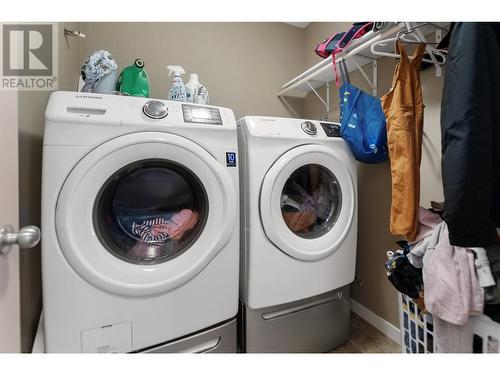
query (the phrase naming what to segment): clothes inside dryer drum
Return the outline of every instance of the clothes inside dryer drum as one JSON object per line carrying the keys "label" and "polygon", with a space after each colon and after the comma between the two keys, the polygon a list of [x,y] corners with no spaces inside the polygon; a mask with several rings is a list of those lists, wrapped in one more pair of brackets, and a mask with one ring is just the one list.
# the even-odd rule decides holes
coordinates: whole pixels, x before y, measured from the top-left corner
{"label": "clothes inside dryer drum", "polygon": [[98,196],[94,209],[94,225],[99,238],[107,250],[119,258],[129,262],[143,264],[160,263],[179,255],[190,247],[202,231],[207,217],[208,205],[206,194],[201,182],[184,167],[169,162],[154,159],[134,163],[118,171],[105,183]]}
{"label": "clothes inside dryer drum", "polygon": [[341,190],[338,182],[333,173],[323,166],[314,164],[310,164],[301,167],[294,172],[286,182],[281,195],[281,205],[282,215],[285,222],[289,229],[299,236],[305,238],[317,238],[328,232],[334,225],[339,215],[341,208]]}

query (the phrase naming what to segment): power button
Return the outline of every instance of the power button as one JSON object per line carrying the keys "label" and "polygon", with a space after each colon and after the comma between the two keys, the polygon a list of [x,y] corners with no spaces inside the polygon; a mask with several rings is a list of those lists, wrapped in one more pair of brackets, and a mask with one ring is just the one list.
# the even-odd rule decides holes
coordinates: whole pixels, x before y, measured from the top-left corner
{"label": "power button", "polygon": [[164,103],[160,101],[156,100],[149,100],[143,107],[143,113],[147,116],[153,119],[160,119],[166,117],[168,114],[168,109]]}
{"label": "power button", "polygon": [[310,121],[306,121],[301,124],[301,126],[302,130],[307,134],[312,135],[316,135],[317,133],[317,128],[315,124]]}

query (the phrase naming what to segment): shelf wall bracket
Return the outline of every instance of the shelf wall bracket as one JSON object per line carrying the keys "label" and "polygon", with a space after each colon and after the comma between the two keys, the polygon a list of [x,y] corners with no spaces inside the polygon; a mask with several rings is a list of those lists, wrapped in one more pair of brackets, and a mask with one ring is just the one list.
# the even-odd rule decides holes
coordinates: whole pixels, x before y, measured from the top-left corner
{"label": "shelf wall bracket", "polygon": [[324,105],[326,110],[325,119],[327,119],[330,111],[330,107],[329,102],[330,102],[329,87],[329,83],[327,82],[325,82],[326,90],[326,101],[322,98],[320,94],[317,92],[315,88],[313,88],[309,81],[305,81],[306,83],[323,104]]}
{"label": "shelf wall bracket", "polygon": [[372,90],[374,96],[377,96],[377,86],[378,82],[377,71],[378,73],[377,64],[377,60],[373,60],[372,63],[372,79],[370,79],[364,70],[359,64],[354,57],[351,60],[355,66],[357,70],[359,70],[362,75],[369,85]]}

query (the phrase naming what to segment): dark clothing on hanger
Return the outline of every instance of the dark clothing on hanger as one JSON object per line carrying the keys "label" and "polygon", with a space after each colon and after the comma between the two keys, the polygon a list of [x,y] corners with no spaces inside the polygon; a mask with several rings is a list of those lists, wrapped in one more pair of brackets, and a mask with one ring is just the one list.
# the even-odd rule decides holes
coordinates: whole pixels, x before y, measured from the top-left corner
{"label": "dark clothing on hanger", "polygon": [[456,23],[450,39],[448,59],[445,75],[441,115],[442,145],[442,170],[445,201],[444,217],[449,229],[449,238],[452,245],[466,247],[482,247],[495,244],[497,239],[495,227],[500,227],[500,76],[499,72],[500,60],[500,23]]}
{"label": "dark clothing on hanger", "polygon": [[451,36],[456,23],[454,22],[452,22],[449,27],[448,30],[448,31],[444,36],[442,40],[440,41],[436,47],[439,50],[448,50]]}

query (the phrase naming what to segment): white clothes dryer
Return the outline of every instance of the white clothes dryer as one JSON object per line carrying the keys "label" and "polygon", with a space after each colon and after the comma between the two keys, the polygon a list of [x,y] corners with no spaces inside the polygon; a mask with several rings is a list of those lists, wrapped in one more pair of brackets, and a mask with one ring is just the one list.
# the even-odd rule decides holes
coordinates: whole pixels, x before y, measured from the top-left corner
{"label": "white clothes dryer", "polygon": [[355,160],[348,146],[339,134],[339,124],[323,121],[265,117],[245,117],[238,121],[238,139],[240,152],[241,220],[241,237],[240,288],[242,327],[240,332],[242,348],[248,352],[319,352],[328,351],[348,340],[349,327],[349,284],[354,280],[357,236],[357,185]]}
{"label": "white clothes dryer", "polygon": [[235,321],[238,305],[239,200],[236,124],[232,110],[224,108],[134,97],[68,92],[56,92],[51,95],[46,111],[43,154],[42,203],[42,264],[45,342],[47,352],[230,351],[236,351]]}

